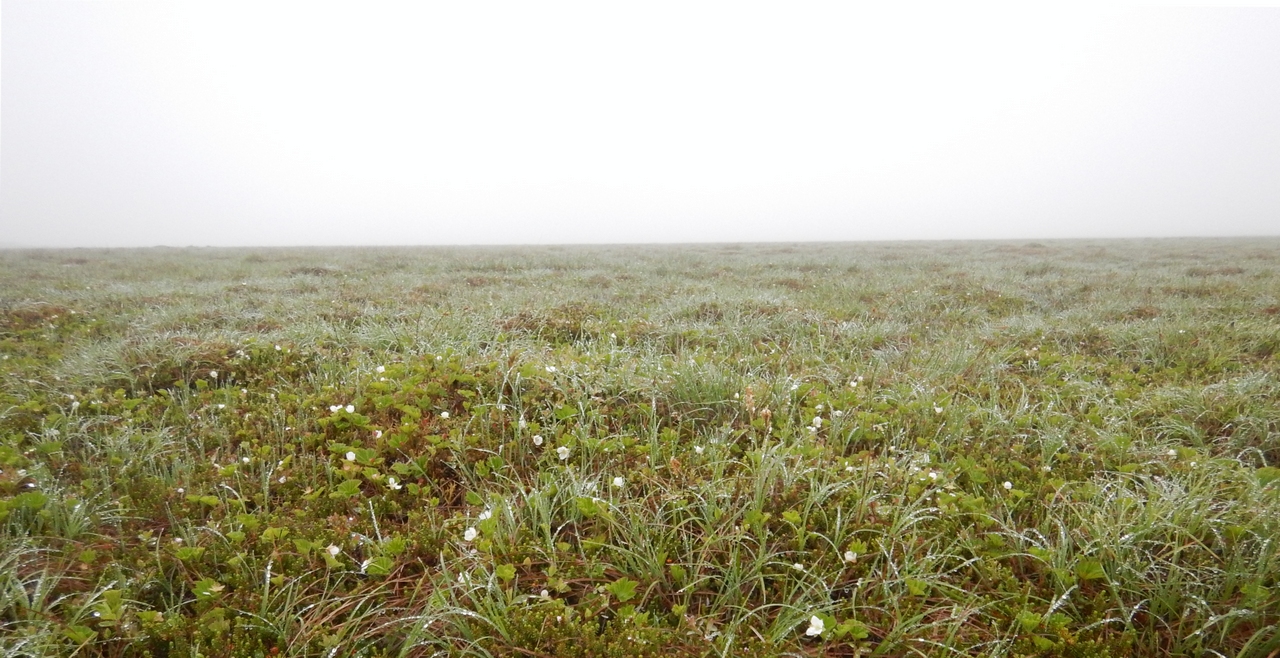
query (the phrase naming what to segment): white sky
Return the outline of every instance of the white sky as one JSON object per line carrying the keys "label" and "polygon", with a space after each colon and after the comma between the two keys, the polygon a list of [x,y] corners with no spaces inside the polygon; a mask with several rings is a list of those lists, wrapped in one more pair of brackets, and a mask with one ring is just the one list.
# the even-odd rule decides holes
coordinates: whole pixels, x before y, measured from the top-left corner
{"label": "white sky", "polygon": [[1280,9],[967,7],[915,4],[892,10],[866,10],[843,4],[519,3],[66,2],[3,0],[0,23],[0,244],[13,246],[438,244],[992,238],[1280,234]]}

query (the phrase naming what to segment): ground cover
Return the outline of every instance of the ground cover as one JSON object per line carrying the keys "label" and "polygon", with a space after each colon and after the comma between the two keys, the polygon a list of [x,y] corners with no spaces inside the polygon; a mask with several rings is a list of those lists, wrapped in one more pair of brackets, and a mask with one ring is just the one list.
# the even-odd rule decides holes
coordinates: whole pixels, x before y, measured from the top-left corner
{"label": "ground cover", "polygon": [[1280,647],[1280,370],[1280,239],[407,249],[0,251],[0,651],[9,656],[714,656],[821,655],[1275,656]]}

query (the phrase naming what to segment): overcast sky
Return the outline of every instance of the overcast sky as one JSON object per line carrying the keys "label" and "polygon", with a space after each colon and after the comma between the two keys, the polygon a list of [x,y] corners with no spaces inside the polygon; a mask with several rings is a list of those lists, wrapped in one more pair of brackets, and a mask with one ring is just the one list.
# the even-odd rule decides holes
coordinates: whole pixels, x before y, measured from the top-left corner
{"label": "overcast sky", "polygon": [[61,2],[4,0],[0,17],[0,243],[9,246],[310,245],[855,240],[1280,234],[1280,9],[1078,8],[1034,9],[921,5],[872,11],[840,4],[554,3],[384,5],[362,2]]}

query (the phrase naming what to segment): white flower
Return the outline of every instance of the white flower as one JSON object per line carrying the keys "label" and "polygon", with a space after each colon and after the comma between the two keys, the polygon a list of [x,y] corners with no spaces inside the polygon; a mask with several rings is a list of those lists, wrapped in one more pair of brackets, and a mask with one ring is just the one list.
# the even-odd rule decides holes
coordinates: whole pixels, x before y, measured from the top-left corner
{"label": "white flower", "polygon": [[1002,485],[1004,489],[1008,490],[1012,490],[1013,486],[1012,482],[1008,481],[1005,481]]}
{"label": "white flower", "polygon": [[208,376],[212,379],[217,379],[218,375],[217,371],[210,371]]}
{"label": "white flower", "polygon": [[242,463],[247,464],[249,464],[251,460],[250,457],[246,456],[241,458]]}
{"label": "white flower", "polygon": [[181,494],[185,493],[185,488],[181,487],[178,487],[176,491],[177,491],[177,493]]}
{"label": "white flower", "polygon": [[811,617],[809,626],[805,633],[808,636],[812,637],[821,636],[825,630],[825,625],[822,619],[815,615]]}
{"label": "white flower", "polygon": [[219,409],[225,409],[225,404],[221,404],[221,403],[217,405],[218,410]]}
{"label": "white flower", "polygon": [[565,446],[559,446],[556,450],[558,456],[561,461],[567,460],[570,455],[570,449]]}
{"label": "white flower", "polygon": [[851,563],[855,562],[857,558],[857,554],[849,549],[843,554],[843,558],[845,562]]}
{"label": "white flower", "polygon": [[798,390],[799,386],[799,383],[795,383],[790,387],[790,391],[794,391]]}
{"label": "white flower", "polygon": [[380,365],[375,368],[376,372],[380,374],[385,372],[385,366]]}
{"label": "white flower", "polygon": [[700,446],[696,446],[694,447],[695,453],[700,455],[704,453],[704,447]]}
{"label": "white flower", "polygon": [[1167,455],[1170,457],[1176,457],[1178,453],[1177,452],[1176,450],[1171,448],[1167,451]]}
{"label": "white flower", "polygon": [[388,477],[388,486],[393,490],[401,490],[402,486],[395,477]]}
{"label": "white flower", "polygon": [[527,428],[527,424],[526,420],[522,417],[518,420],[518,426],[521,430]]}
{"label": "white flower", "polygon": [[620,488],[625,485],[625,479],[621,476],[615,476],[612,481],[613,486]]}
{"label": "white flower", "polygon": [[356,454],[352,451],[348,451],[345,455],[346,460],[351,461],[355,461],[356,458]]}
{"label": "white flower", "polygon": [[278,345],[274,345],[275,352],[276,351],[281,351],[281,346],[277,344]]}
{"label": "white flower", "polygon": [[355,409],[354,405],[349,404],[345,406],[345,411],[348,413],[354,413]]}
{"label": "white flower", "polygon": [[545,367],[545,371],[548,373],[555,373],[557,370],[555,366],[550,366],[550,365]]}
{"label": "white flower", "polygon": [[374,439],[381,438],[383,434],[381,430],[375,430],[374,433]]}
{"label": "white flower", "polygon": [[843,411],[839,410],[833,410],[832,414],[834,418],[839,418],[843,416]]}
{"label": "white flower", "polygon": [[450,416],[449,412],[445,411],[444,411],[440,413],[440,417],[443,419],[448,419]]}
{"label": "white flower", "polygon": [[337,412],[342,408],[341,405],[330,405],[329,409],[331,413],[335,413]]}
{"label": "white flower", "polygon": [[934,405],[933,409],[937,415],[943,413],[944,409],[942,407]]}
{"label": "white flower", "polygon": [[815,416],[812,422],[812,426],[815,428],[821,428],[823,420],[820,416]]}
{"label": "white flower", "polygon": [[341,551],[340,547],[336,545],[331,544],[326,549],[330,556],[337,556]]}
{"label": "white flower", "polygon": [[492,510],[486,509],[478,515],[478,520],[484,521],[492,517]]}
{"label": "white flower", "polygon": [[532,440],[535,446],[541,446],[543,443],[543,437],[540,435],[533,435]]}
{"label": "white flower", "polygon": [[549,592],[547,589],[543,589],[539,594],[540,598],[546,599],[550,597]]}
{"label": "white flower", "polygon": [[468,542],[472,541],[478,537],[479,533],[474,527],[468,527],[464,533],[463,537],[464,541]]}
{"label": "white flower", "polygon": [[792,568],[798,571],[803,572],[805,571],[805,568],[803,564],[799,563],[792,564]]}

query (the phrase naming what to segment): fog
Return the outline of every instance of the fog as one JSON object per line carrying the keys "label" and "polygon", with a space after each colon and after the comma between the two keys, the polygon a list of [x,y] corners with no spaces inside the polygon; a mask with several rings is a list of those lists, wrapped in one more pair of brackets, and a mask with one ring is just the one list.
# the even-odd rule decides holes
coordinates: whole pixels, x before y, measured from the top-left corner
{"label": "fog", "polygon": [[837,5],[535,3],[393,6],[364,3],[73,3],[6,0],[0,12],[0,245],[30,246],[486,244],[1277,235],[1280,223],[1280,9],[946,7],[872,11]]}

